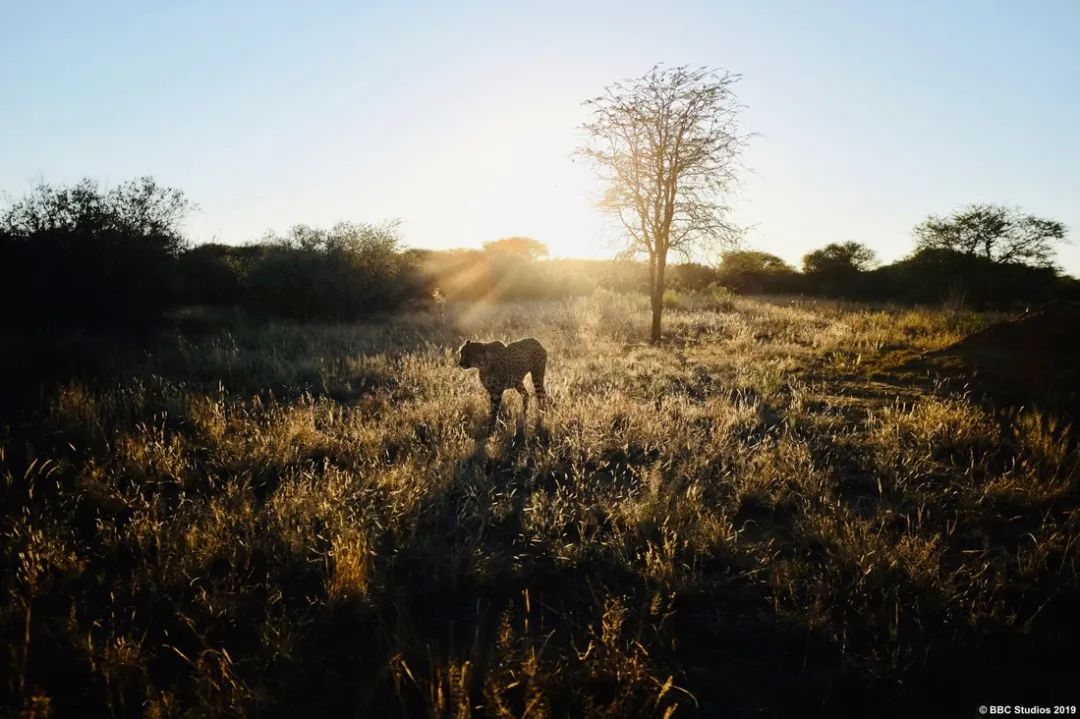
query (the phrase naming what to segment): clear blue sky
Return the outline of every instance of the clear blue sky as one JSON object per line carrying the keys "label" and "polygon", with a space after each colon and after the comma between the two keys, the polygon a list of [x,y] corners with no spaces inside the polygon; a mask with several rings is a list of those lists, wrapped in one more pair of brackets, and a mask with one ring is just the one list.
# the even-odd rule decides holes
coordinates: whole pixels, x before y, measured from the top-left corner
{"label": "clear blue sky", "polygon": [[590,169],[571,159],[586,112],[580,103],[612,81],[643,73],[654,63],[708,65],[739,72],[746,130],[758,133],[744,160],[751,169],[734,201],[737,222],[755,226],[746,243],[793,261],[829,241],[857,240],[871,245],[886,262],[909,252],[913,224],[972,201],[1009,202],[1068,224],[1075,244],[1061,248],[1058,260],[1070,273],[1080,272],[1080,2],[666,2],[429,3],[9,2],[0,25],[0,190],[17,197],[39,180],[63,183],[88,175],[112,184],[144,173],[184,190],[201,208],[186,225],[192,240],[241,243],[292,225],[402,218],[406,243],[422,247],[475,246],[504,235],[527,234],[548,243],[556,255],[604,256],[617,236],[592,204],[598,191]]}

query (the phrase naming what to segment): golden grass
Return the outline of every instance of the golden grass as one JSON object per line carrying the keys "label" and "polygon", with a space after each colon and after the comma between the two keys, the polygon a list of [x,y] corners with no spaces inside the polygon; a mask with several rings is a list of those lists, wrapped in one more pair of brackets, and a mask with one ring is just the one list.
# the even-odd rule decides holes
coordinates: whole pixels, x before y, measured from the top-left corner
{"label": "golden grass", "polygon": [[[1024,411],[1006,417],[924,386],[892,386],[869,378],[888,358],[945,347],[993,318],[955,312],[883,308],[817,301],[697,296],[676,298],[660,348],[645,344],[646,298],[602,294],[564,302],[438,307],[366,325],[241,324],[200,336],[174,335],[117,375],[79,379],[51,388],[47,408],[3,434],[4,632],[10,647],[6,704],[12,711],[133,715],[665,716],[834,713],[853,708],[930,706],[919,682],[942,671],[956,672],[954,703],[970,712],[986,675],[1001,685],[1014,670],[1025,688],[1057,687],[1041,666],[1069,637],[1061,605],[1078,597],[1078,460],[1059,419]],[[499,429],[485,436],[486,397],[475,377],[456,368],[454,350],[466,336],[508,340],[530,334],[548,346],[550,408],[542,424],[520,422],[520,399],[508,392]]]}

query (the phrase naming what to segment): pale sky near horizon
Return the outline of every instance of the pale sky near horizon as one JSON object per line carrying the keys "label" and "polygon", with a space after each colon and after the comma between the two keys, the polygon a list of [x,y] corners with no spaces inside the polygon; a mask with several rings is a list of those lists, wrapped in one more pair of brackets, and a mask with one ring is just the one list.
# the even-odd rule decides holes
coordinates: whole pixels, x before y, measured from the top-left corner
{"label": "pale sky near horizon", "polygon": [[612,254],[618,233],[593,205],[599,189],[591,168],[572,157],[588,112],[581,103],[614,81],[642,74],[655,62],[711,66],[743,74],[737,88],[746,131],[757,133],[743,159],[750,169],[732,200],[735,222],[753,226],[744,243],[798,264],[802,254],[832,241],[858,240],[889,262],[911,251],[911,228],[930,213],[943,214],[969,202],[1004,202],[1067,223],[1073,244],[1059,248],[1058,264],[1080,276],[1080,2],[685,2],[411,3],[3,2],[0,29],[0,191],[15,199],[38,182],[67,183],[87,175],[109,184],[146,174],[185,191],[200,207],[185,226],[191,240],[239,244],[298,223],[327,226],[338,220],[377,222],[400,217],[407,245],[432,248],[467,247],[508,235],[529,235],[549,245],[553,255],[603,257]]}

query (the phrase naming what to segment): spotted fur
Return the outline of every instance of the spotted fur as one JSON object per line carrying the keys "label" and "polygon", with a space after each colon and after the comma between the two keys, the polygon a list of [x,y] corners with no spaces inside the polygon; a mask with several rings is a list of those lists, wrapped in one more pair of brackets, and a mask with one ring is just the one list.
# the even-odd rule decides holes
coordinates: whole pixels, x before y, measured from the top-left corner
{"label": "spotted fur", "polygon": [[539,410],[542,412],[546,405],[546,396],[544,381],[547,353],[542,344],[534,338],[525,338],[506,345],[499,341],[487,343],[467,341],[459,350],[460,357],[459,366],[468,369],[475,368],[479,370],[480,381],[489,394],[491,403],[491,426],[495,425],[504,390],[514,389],[522,396],[526,419],[528,415],[529,397],[523,382],[525,375],[530,374]]}

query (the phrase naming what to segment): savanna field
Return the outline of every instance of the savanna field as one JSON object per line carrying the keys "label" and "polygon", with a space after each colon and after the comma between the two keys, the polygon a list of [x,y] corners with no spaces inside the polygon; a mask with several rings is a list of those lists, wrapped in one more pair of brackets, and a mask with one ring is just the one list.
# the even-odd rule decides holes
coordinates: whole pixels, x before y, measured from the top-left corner
{"label": "savanna field", "polygon": [[[167,330],[104,353],[21,393],[1,433],[3,703],[9,716],[693,717],[698,716],[969,716],[985,704],[1075,704],[1079,695],[1080,465],[1066,415],[988,404],[960,382],[905,368],[911,358],[946,347],[1005,316],[960,311],[698,294],[670,295],[663,345],[648,345],[649,305],[645,296],[599,292],[576,300],[492,304],[441,302],[360,324],[295,324],[181,313]],[[548,412],[521,422],[521,399],[507,391],[498,428],[487,436],[488,400],[474,373],[457,368],[457,347],[466,339],[511,340],[538,337],[548,349]]]}

